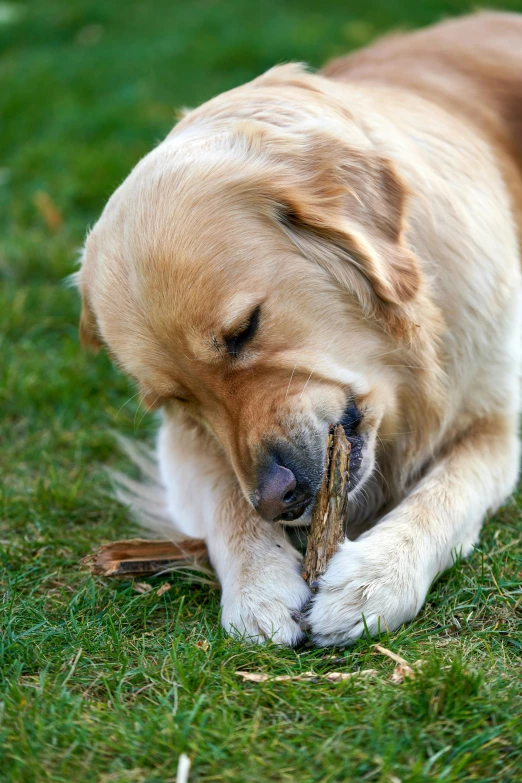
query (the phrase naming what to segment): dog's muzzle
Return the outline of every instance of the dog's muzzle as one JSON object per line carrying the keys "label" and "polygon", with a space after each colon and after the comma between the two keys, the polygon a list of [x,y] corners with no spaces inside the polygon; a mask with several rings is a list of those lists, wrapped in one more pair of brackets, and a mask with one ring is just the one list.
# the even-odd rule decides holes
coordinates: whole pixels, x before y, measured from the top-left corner
{"label": "dog's muzzle", "polygon": [[[257,487],[251,498],[254,507],[261,517],[269,521],[292,522],[310,511],[321,483],[324,466],[324,445],[319,450],[315,446],[298,448],[282,443],[276,444],[265,453],[258,474]],[[349,491],[353,490],[359,482],[364,440],[357,432],[363,418],[354,403],[349,402],[340,420],[351,446]]]}

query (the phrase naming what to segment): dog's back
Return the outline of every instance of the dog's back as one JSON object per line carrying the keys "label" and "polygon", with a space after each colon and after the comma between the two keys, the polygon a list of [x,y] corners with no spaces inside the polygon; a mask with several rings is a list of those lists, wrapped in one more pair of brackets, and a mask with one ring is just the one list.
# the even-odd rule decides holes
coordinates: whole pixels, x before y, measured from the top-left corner
{"label": "dog's back", "polygon": [[454,20],[406,35],[392,35],[380,40],[372,46],[346,57],[333,60],[321,71],[324,75],[336,80],[383,84],[408,90],[440,105],[455,115],[463,117],[481,129],[498,151],[506,180],[511,190],[520,233],[522,237],[522,14],[484,12]]}

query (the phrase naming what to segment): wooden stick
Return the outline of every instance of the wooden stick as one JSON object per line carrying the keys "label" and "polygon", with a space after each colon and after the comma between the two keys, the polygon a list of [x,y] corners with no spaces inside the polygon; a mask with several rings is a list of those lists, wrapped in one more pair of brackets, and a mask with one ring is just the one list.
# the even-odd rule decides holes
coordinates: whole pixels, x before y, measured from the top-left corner
{"label": "wooden stick", "polygon": [[207,562],[207,549],[204,541],[197,539],[186,539],[178,544],[168,541],[140,539],[118,541],[103,545],[95,552],[82,559],[81,565],[88,567],[91,573],[114,577],[131,577],[157,573],[167,570],[174,565],[179,567],[185,564],[189,566],[194,564],[196,560]]}
{"label": "wooden stick", "polygon": [[327,444],[327,463],[322,485],[319,491],[312,515],[302,576],[309,584],[312,590],[316,590],[319,577],[325,572],[328,560],[334,554],[345,535],[344,531],[346,521],[349,472],[350,444],[347,439],[342,425],[338,424],[330,428]]}

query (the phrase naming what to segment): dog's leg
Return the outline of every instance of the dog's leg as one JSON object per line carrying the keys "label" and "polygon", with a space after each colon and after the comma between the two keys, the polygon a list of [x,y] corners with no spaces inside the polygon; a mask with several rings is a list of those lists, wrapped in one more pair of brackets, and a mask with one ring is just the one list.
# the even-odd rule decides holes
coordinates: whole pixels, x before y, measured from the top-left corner
{"label": "dog's leg", "polygon": [[288,541],[281,526],[261,520],[243,497],[233,470],[213,439],[178,412],[168,412],[165,416],[159,439],[158,454],[162,480],[166,488],[169,513],[177,530],[189,536],[205,538],[211,560],[222,587],[222,624],[231,633],[260,643],[269,639],[279,644],[295,645],[303,635],[296,618],[299,611],[309,597],[309,589],[300,574],[301,557]]}
{"label": "dog's leg", "polygon": [[416,615],[422,607],[431,584],[437,575],[452,565],[456,554],[468,555],[477,540],[487,510],[495,510],[514,489],[519,466],[518,416],[498,416],[487,420],[478,421],[459,441],[454,443],[404,500],[377,525],[354,542],[346,540],[329,564],[308,617],[314,640],[321,645],[351,643],[365,633],[365,627],[372,634],[382,630],[393,630]]}

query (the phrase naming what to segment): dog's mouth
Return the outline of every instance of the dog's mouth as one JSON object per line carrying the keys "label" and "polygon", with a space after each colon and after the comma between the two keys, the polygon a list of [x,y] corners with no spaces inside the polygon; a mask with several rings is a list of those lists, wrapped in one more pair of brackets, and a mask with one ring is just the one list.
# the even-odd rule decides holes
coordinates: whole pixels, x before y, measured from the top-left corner
{"label": "dog's mouth", "polygon": [[347,406],[339,422],[343,427],[348,441],[351,447],[349,469],[349,482],[348,487],[350,492],[357,487],[361,478],[361,467],[363,458],[364,438],[359,432],[359,428],[362,422],[363,416],[353,401],[350,401]]}
{"label": "dog's mouth", "polygon": [[280,515],[275,521],[282,522],[291,522],[305,515],[311,511],[315,502],[315,497],[314,497],[304,502],[299,503],[286,509],[284,514]]}
{"label": "dog's mouth", "polygon": [[[365,439],[358,431],[363,417],[352,400],[347,406],[339,422],[343,427],[351,447],[349,467],[349,476],[348,491],[352,492],[361,481],[363,454]],[[316,495],[287,506],[283,514],[277,517],[275,521],[286,523],[294,521],[311,513],[316,499]]]}
{"label": "dog's mouth", "polygon": [[363,458],[364,438],[359,435],[347,435],[347,439],[351,446],[349,466],[349,477],[348,488],[350,492],[355,489],[360,482],[361,478],[361,467]]}

